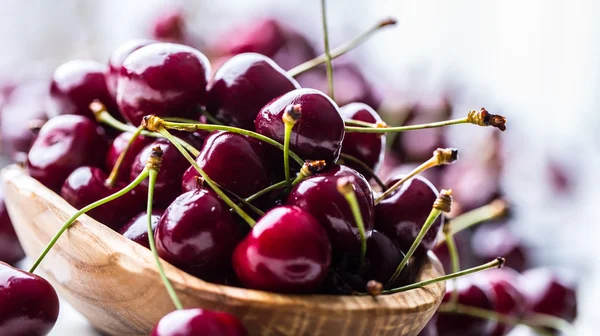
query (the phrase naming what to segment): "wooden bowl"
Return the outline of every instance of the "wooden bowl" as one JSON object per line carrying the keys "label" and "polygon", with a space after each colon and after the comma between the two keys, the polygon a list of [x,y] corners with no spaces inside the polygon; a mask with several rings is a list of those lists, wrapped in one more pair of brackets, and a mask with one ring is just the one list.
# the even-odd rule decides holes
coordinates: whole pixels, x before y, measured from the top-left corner
{"label": "wooden bowl", "polygon": [[[445,285],[440,283],[402,293],[376,297],[317,295],[285,295],[212,284],[192,276],[163,261],[165,269],[185,307],[198,307],[229,312],[239,317],[252,335],[417,335],[437,310],[445,290]],[[147,335],[160,318],[174,309],[156,269],[151,252],[145,248],[125,238],[85,214],[63,235],[38,268],[65,299],[87,318],[95,327],[111,335]],[[19,238],[29,258],[36,258],[67,218],[77,211],[59,196],[32,178],[19,166],[9,166],[2,171],[2,182],[8,210]],[[440,276],[442,272],[439,262],[431,259],[424,264],[419,280]]]}

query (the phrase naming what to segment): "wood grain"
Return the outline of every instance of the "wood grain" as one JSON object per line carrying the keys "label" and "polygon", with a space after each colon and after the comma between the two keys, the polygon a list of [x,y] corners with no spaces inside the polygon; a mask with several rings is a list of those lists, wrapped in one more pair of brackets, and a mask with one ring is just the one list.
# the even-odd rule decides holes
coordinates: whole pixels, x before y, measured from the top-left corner
{"label": "wood grain", "polygon": [[[185,307],[198,307],[229,312],[239,317],[252,335],[391,335],[414,336],[421,330],[439,306],[445,287],[443,283],[434,284],[417,290],[374,298],[368,297],[318,295],[293,296],[218,285],[205,282],[163,262],[165,269]],[[92,325],[111,335],[147,335],[160,318],[174,309],[155,268],[151,252],[143,247],[126,239],[88,216],[82,216],[60,239],[40,266],[41,273],[53,284],[60,294],[90,321]],[[32,178],[18,166],[9,166],[2,171],[2,183],[6,197],[6,204],[20,240],[28,256],[35,258],[67,218],[76,211],[67,202]],[[429,260],[422,269],[420,280],[441,275],[441,267],[438,261]]]}

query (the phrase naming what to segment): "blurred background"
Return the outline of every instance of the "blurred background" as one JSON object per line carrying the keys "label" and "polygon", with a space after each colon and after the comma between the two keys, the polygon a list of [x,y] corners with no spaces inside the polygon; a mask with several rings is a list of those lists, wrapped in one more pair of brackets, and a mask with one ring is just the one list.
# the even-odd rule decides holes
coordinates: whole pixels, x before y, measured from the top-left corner
{"label": "blurred background", "polygon": [[[334,62],[337,99],[361,100],[377,107],[390,124],[443,120],[450,116],[463,117],[469,110],[482,108],[508,117],[508,130],[504,132],[464,125],[421,134],[415,139],[390,140],[392,155],[387,158],[382,175],[398,164],[415,164],[426,160],[437,146],[452,146],[461,149],[461,162],[443,172],[433,172],[431,178],[438,188],[453,188],[462,210],[473,209],[500,195],[511,202],[511,219],[498,224],[510,230],[510,238],[502,238],[503,242],[515,240],[529,266],[543,265],[565,269],[578,280],[579,316],[577,322],[578,334],[585,335],[600,327],[600,314],[594,305],[600,298],[600,259],[594,256],[599,236],[594,212],[598,209],[595,182],[600,161],[596,144],[600,142],[598,103],[600,86],[600,27],[596,14],[600,12],[600,2],[591,0],[566,1],[391,0],[332,0],[327,3],[331,46],[336,46],[361,33],[383,18],[395,17],[399,23],[378,33],[363,45]],[[57,66],[70,59],[83,58],[105,63],[112,51],[124,41],[140,37],[159,38],[189,44],[212,56],[214,68],[231,47],[232,36],[254,29],[268,29],[265,18],[274,18],[299,34],[281,50],[267,52],[287,70],[323,51],[319,1],[282,1],[266,0],[207,1],[109,0],[100,2],[64,0],[60,1],[3,1],[0,13],[0,119],[5,163],[10,162],[14,153],[5,139],[21,136],[18,125],[25,115],[33,117],[44,113],[43,95],[47,94],[48,80]],[[95,335],[85,320],[64,304],[54,336],[74,332],[80,335]],[[326,89],[323,68],[298,79],[305,86]],[[465,235],[464,241],[483,239]]]}

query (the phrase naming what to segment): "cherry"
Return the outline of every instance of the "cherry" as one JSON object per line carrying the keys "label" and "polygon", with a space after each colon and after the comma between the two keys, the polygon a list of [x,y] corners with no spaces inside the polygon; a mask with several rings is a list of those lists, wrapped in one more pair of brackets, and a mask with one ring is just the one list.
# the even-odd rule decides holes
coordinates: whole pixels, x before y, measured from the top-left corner
{"label": "cherry", "polygon": [[[438,192],[434,186],[425,178],[418,175],[407,181],[397,190],[388,197],[375,206],[375,228],[384,233],[391,239],[398,244],[401,249],[408,250],[417,236],[430,213],[433,204],[437,198]],[[429,250],[433,248],[443,223],[443,216],[439,216],[423,239],[419,247],[420,250]],[[404,175],[397,175],[387,182],[388,188],[401,179]]]}
{"label": "cherry", "polygon": [[331,261],[331,246],[327,237],[327,233],[315,218],[310,213],[296,206],[278,206],[269,211],[258,221],[253,229],[236,248],[232,259],[234,270],[242,283],[249,288],[285,293],[305,293],[317,291],[326,278]]}
{"label": "cherry", "polygon": [[223,312],[217,312],[198,308],[194,309],[186,309],[174,311],[164,316],[158,323],[152,331],[151,336],[191,336],[200,335],[223,336],[246,336],[248,332],[239,320],[233,315]]}
{"label": "cherry", "polygon": [[89,107],[90,103],[96,99],[100,100],[107,108],[111,113],[115,113],[117,109],[114,99],[110,94],[107,88],[105,75],[106,71],[106,66],[94,61],[88,60],[72,60],[63,64],[56,69],[53,75],[50,90],[50,98],[47,112],[49,117],[66,114],[73,114],[85,116],[95,121],[95,117]]}
{"label": "cherry", "polygon": [[180,43],[184,42],[186,35],[185,26],[185,22],[182,11],[176,10],[169,10],[160,14],[154,21],[152,29],[152,36],[157,40],[176,43]]}
{"label": "cherry", "polygon": [[59,190],[66,178],[78,167],[85,165],[101,167],[107,152],[107,145],[102,128],[90,119],[76,115],[62,115],[50,119],[41,129],[28,154],[27,168],[30,175],[52,190]]}
{"label": "cherry", "polygon": [[[124,188],[126,184],[119,184],[113,187],[106,185],[107,176],[100,168],[84,166],[73,171],[63,184],[61,191],[61,196],[70,204],[76,208],[80,209],[96,201],[106,197]],[[88,215],[111,228],[118,231],[133,215],[144,209],[145,199],[139,195],[139,191],[134,190],[114,200],[87,212]]]}
{"label": "cherry", "polygon": [[115,49],[110,56],[108,63],[108,70],[105,76],[106,84],[108,91],[116,102],[116,96],[118,77],[122,70],[123,64],[126,58],[135,51],[145,46],[157,42],[149,39],[134,39],[125,42]]}
{"label": "cherry", "polygon": [[[473,336],[490,335],[495,330],[497,323],[490,320],[472,317],[467,315],[446,313],[439,313],[437,319],[437,328],[440,335],[449,336]],[[457,282],[458,288],[458,304],[466,305],[488,310],[494,310],[495,306],[495,297],[493,292],[490,287],[482,283],[479,283],[459,278]],[[451,296],[454,282],[447,282],[447,290],[442,302],[445,303],[449,301]]]}
{"label": "cherry", "polygon": [[437,314],[435,314],[429,321],[426,325],[420,332],[417,336],[439,336],[439,334],[437,328]]}
{"label": "cherry", "polygon": [[[358,159],[367,165],[372,171],[377,172],[379,166],[383,160],[385,151],[386,141],[386,137],[384,134],[370,133],[346,133],[342,145],[342,153],[350,155]],[[377,124],[382,122],[380,116],[370,107],[363,103],[352,103],[339,108],[344,120],[354,120]],[[350,161],[345,163],[368,178],[370,177],[369,172],[364,170],[361,166]]]}
{"label": "cherry", "polygon": [[199,189],[202,189],[202,181],[197,170],[191,165],[184,173],[182,178],[181,185],[182,192],[186,192]]}
{"label": "cherry", "polygon": [[[133,162],[137,154],[146,146],[154,140],[153,138],[141,136],[137,136],[129,148],[119,168],[117,179],[119,181],[127,182],[129,180],[130,170]],[[113,168],[122,152],[126,149],[133,134],[132,132],[124,132],[116,137],[109,148],[106,160],[105,169],[111,172]]]}
{"label": "cherry", "polygon": [[[150,249],[148,238],[148,221],[147,212],[144,211],[135,216],[126,224],[121,228],[119,232],[125,237],[149,249]],[[151,220],[153,231],[155,234],[157,225],[164,211],[156,209],[152,211]]]}
{"label": "cherry", "polygon": [[200,189],[187,192],[177,197],[165,211],[158,224],[156,231],[157,250],[160,256],[167,261],[183,269],[206,279],[207,273],[227,269],[230,264],[230,258],[235,247],[245,234],[228,208],[212,190]]}
{"label": "cherry", "polygon": [[22,259],[25,255],[23,250],[18,240],[11,220],[5,205],[4,198],[4,194],[0,192],[0,261],[3,261],[12,264]]}
{"label": "cherry", "polygon": [[59,309],[59,302],[57,294],[49,282],[38,276],[12,267],[5,263],[0,262],[0,335],[44,335],[48,334],[55,324],[58,317]]}
{"label": "cherry", "polygon": [[124,60],[117,84],[117,102],[122,113],[126,120],[134,125],[139,125],[145,115],[153,114],[161,117],[180,117],[194,119],[199,117],[198,106],[205,103],[207,82],[210,71],[210,65],[208,59],[202,53],[195,49],[187,46],[169,43],[155,43],[143,47],[133,52]]}
{"label": "cherry", "polygon": [[[460,263],[463,268],[468,267],[473,267],[481,264],[481,261],[473,255],[472,249],[470,248],[471,232],[467,230],[463,230],[454,234],[453,236],[459,256]],[[433,248],[434,253],[438,258],[443,266],[444,270],[448,273],[452,271],[451,260],[447,245],[445,242]],[[487,262],[497,257],[497,255],[483,262]]]}
{"label": "cherry", "polygon": [[304,159],[317,160],[325,160],[329,165],[335,162],[339,156],[344,135],[344,123],[337,106],[328,96],[319,91],[311,89],[298,89],[287,93],[270,102],[261,109],[256,118],[255,123],[256,131],[281,143],[284,143],[284,122],[282,118],[287,107],[291,105],[300,105],[301,111],[301,117],[293,127],[290,140],[290,150]]}
{"label": "cherry", "polygon": [[274,62],[267,57],[256,53],[244,53],[232,57],[223,64],[216,72],[213,78],[209,83],[207,89],[207,100],[206,107],[208,112],[225,124],[251,130],[254,130],[254,121],[260,109],[273,99],[300,87],[298,83]]}
{"label": "cherry", "polygon": [[[167,207],[181,192],[181,179],[189,164],[185,158],[180,154],[177,148],[164,139],[158,139],[145,147],[139,152],[132,163],[129,180],[132,181],[137,178],[144,168],[153,148],[159,145],[163,153],[163,160],[156,182],[155,186],[154,203],[161,207]],[[148,187],[148,178],[140,183],[137,189],[146,195]]]}
{"label": "cherry", "polygon": [[338,179],[346,177],[354,177],[354,187],[367,235],[373,228],[374,219],[373,198],[372,191],[367,181],[357,171],[342,165],[337,165],[326,171],[307,178],[298,183],[289,194],[286,204],[299,207],[313,215],[326,230],[335,253],[347,253],[359,255],[361,241],[359,231],[356,225],[352,211],[346,199],[339,192],[337,188]]}
{"label": "cherry", "polygon": [[472,250],[475,256],[481,261],[487,261],[492,259],[496,256],[503,256],[507,259],[505,266],[512,268],[522,273],[529,266],[528,256],[528,252],[520,239],[511,232],[507,224],[487,224],[479,227],[472,236],[471,243]]}
{"label": "cherry", "polygon": [[518,284],[518,289],[523,293],[525,300],[526,312],[540,313],[551,315],[573,322],[577,316],[577,305],[576,290],[572,282],[564,276],[552,270],[545,268],[538,268],[524,272],[519,279]]}

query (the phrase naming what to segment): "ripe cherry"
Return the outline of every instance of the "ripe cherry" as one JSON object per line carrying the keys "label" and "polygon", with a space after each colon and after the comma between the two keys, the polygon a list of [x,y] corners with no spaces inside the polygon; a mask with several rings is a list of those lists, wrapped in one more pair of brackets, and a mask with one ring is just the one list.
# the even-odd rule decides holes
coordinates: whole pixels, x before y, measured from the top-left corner
{"label": "ripe cherry", "polygon": [[55,191],[59,190],[66,178],[77,168],[85,165],[101,167],[105,158],[108,146],[105,139],[103,129],[90,119],[76,115],[61,115],[51,119],[42,127],[28,155],[27,167],[30,175],[49,188]]}
{"label": "ripe cherry", "polygon": [[247,331],[240,321],[234,316],[224,312],[218,312],[201,309],[190,309],[176,310],[164,316],[158,323],[152,331],[151,336],[192,336],[199,335],[222,336],[247,336]]}
{"label": "ripe cherry", "polygon": [[249,288],[284,293],[303,293],[314,292],[321,286],[327,275],[331,260],[331,246],[327,237],[327,233],[319,223],[310,213],[296,206],[281,206],[272,209],[263,216],[252,230],[236,248],[233,257],[233,267],[241,283]]}
{"label": "ripe cherry", "polygon": [[231,262],[231,254],[244,235],[242,228],[231,213],[229,209],[213,191],[201,189],[187,192],[177,197],[165,211],[158,224],[156,231],[157,250],[160,256],[167,261],[187,271],[206,279],[207,273],[217,272],[228,268]]}
{"label": "ripe cherry", "polygon": [[[141,150],[155,139],[149,137],[137,136],[136,138],[128,149],[126,154],[119,168],[117,179],[119,181],[128,182],[132,164],[136,156]],[[113,168],[122,152],[126,149],[133,134],[132,132],[123,132],[114,139],[108,151],[105,167],[106,171],[112,171]]]}
{"label": "ripe cherry", "polygon": [[156,43],[156,41],[148,39],[134,39],[125,42],[115,49],[110,56],[108,63],[108,70],[105,76],[107,89],[116,102],[116,94],[118,78],[122,70],[123,64],[125,60],[130,54],[144,46],[154,43]]}
{"label": "ripe cherry", "polygon": [[[167,207],[181,192],[181,179],[185,171],[189,165],[187,161],[174,146],[164,139],[160,139],[151,143],[142,149],[135,158],[132,164],[130,174],[129,180],[132,181],[142,172],[151,153],[154,147],[159,146],[163,153],[163,160],[156,182],[155,186],[154,203],[160,207]],[[142,181],[136,190],[146,195],[148,187],[148,179]]]}
{"label": "ripe cherry", "polygon": [[520,239],[511,231],[507,224],[487,224],[479,227],[472,236],[471,242],[471,246],[473,253],[479,260],[484,262],[492,259],[496,256],[504,256],[506,259],[505,267],[510,267],[522,273],[529,265],[528,256],[528,252]]}
{"label": "ripe cherry", "polygon": [[154,21],[152,29],[152,37],[158,40],[167,42],[180,43],[184,42],[186,35],[184,15],[180,10],[173,9],[165,11],[158,16]]}
{"label": "ripe cherry", "polygon": [[[126,184],[120,183],[113,187],[107,185],[106,181],[108,176],[99,168],[87,166],[83,166],[73,171],[63,184],[61,191],[61,196],[70,204],[76,208],[80,209],[94,202],[110,195],[124,188]],[[117,231],[135,214],[142,210],[145,205],[145,199],[139,194],[139,190],[134,190],[114,200],[87,212],[88,215],[105,225]]]}
{"label": "ripe cherry", "polygon": [[[133,217],[128,223],[123,226],[119,232],[125,237],[149,249],[148,230],[148,223],[147,212],[144,211]],[[163,210],[153,210],[151,217],[151,222],[154,234],[156,232],[156,228],[161,217],[164,212]]]}
{"label": "ripe cherry", "polygon": [[[426,178],[417,176],[405,182],[398,190],[397,190],[388,197],[375,206],[375,228],[384,233],[391,239],[398,244],[401,249],[408,250],[418,234],[430,213],[438,194],[436,189]],[[433,248],[442,225],[444,216],[440,216],[434,223],[423,239],[418,248],[422,250],[429,250]],[[401,179],[404,175],[398,175],[387,182],[388,188]]]}
{"label": "ripe cherry", "polygon": [[349,253],[353,255],[359,255],[361,243],[359,231],[350,207],[346,199],[338,190],[337,186],[339,178],[354,177],[354,189],[363,220],[367,236],[373,228],[374,218],[374,210],[372,190],[364,177],[354,170],[343,165],[335,165],[326,171],[307,178],[298,183],[290,193],[286,202],[287,205],[297,206],[313,215],[326,230],[335,254],[342,254]]}
{"label": "ripe cherry", "polygon": [[5,205],[4,198],[4,194],[0,192],[0,261],[12,264],[22,259],[25,255],[14,230],[13,225]]}
{"label": "ripe cherry", "polygon": [[300,87],[298,83],[274,62],[267,57],[256,53],[244,53],[232,57],[223,64],[216,72],[213,78],[209,83],[207,89],[207,98],[206,107],[208,112],[225,124],[251,130],[254,130],[254,121],[260,109],[273,99]]}
{"label": "ripe cherry", "polygon": [[57,294],[48,281],[34,274],[19,270],[0,261],[0,335],[27,335],[38,336],[47,335],[53,327],[58,317],[59,309],[59,302]]}
{"label": "ripe cherry", "polygon": [[[342,145],[342,153],[350,155],[358,159],[367,165],[372,171],[377,172],[379,166],[382,162],[384,157],[386,142],[386,136],[383,134],[369,133],[346,133]],[[344,120],[354,120],[377,124],[382,122],[382,120],[375,110],[363,103],[352,103],[339,108]],[[370,178],[369,172],[364,170],[361,166],[348,160],[345,164],[361,173],[365,177]]]}
{"label": "ripe cherry", "polygon": [[195,49],[187,46],[169,43],[155,43],[143,47],[135,51],[124,60],[117,84],[117,102],[122,113],[126,120],[135,126],[139,125],[145,115],[153,114],[162,118],[167,117],[178,117],[194,119],[199,118],[198,105],[204,105],[206,96],[206,87],[210,70],[209,60],[202,53]]}
{"label": "ripe cherry", "polygon": [[94,120],[95,118],[89,107],[90,103],[96,99],[100,100],[107,108],[109,112],[118,116],[116,104],[113,97],[109,93],[107,88],[105,75],[106,71],[106,66],[97,62],[89,60],[73,60],[63,64],[56,69],[53,75],[50,90],[50,98],[47,113],[50,118],[58,115],[69,114],[74,114],[84,116]]}
{"label": "ripe cherry", "polygon": [[335,162],[339,156],[344,135],[344,123],[337,106],[330,98],[320,91],[309,89],[297,89],[283,95],[264,106],[257,115],[255,122],[256,131],[281,143],[284,143],[284,123],[282,117],[287,107],[291,105],[299,105],[301,109],[301,117],[293,127],[290,139],[290,150],[306,160],[325,160],[329,165]]}
{"label": "ripe cherry", "polygon": [[540,313],[551,315],[573,322],[577,316],[577,303],[576,290],[573,283],[565,275],[546,268],[539,268],[525,271],[518,280],[518,289],[523,293],[525,300],[526,312]]}

